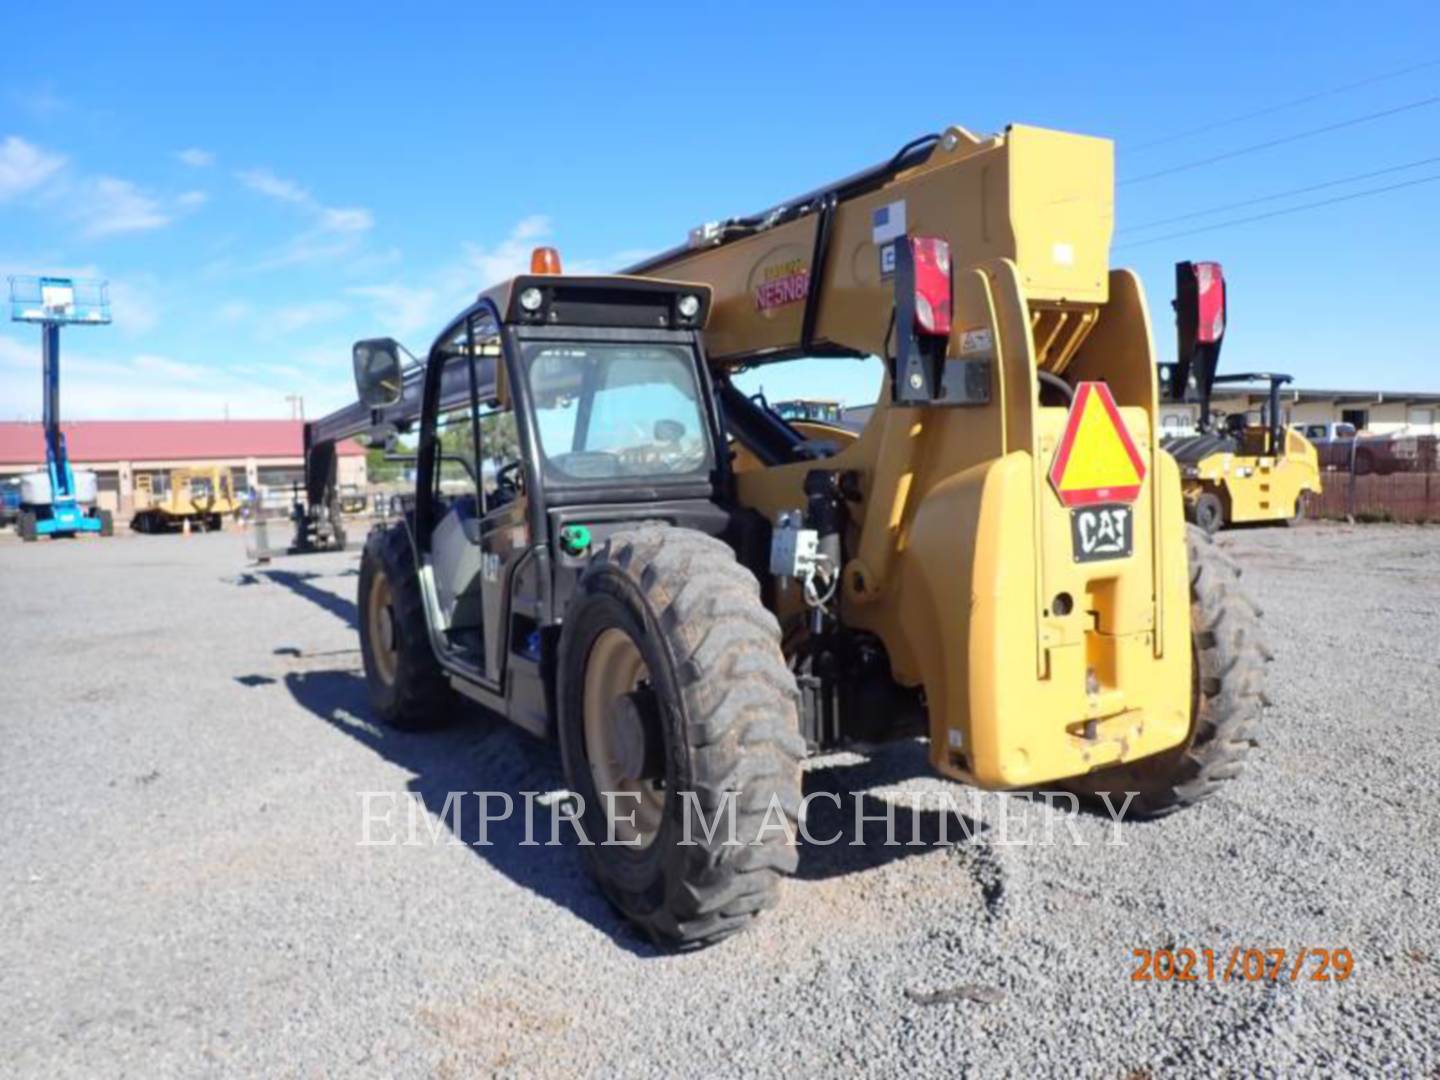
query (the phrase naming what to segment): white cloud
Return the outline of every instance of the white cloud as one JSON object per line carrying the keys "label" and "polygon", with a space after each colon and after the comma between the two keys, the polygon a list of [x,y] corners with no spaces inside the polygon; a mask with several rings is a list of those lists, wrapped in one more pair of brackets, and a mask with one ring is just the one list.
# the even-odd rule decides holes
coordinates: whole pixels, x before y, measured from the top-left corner
{"label": "white cloud", "polygon": [[356,255],[361,246],[361,237],[375,226],[373,213],[365,207],[333,207],[325,205],[306,188],[293,180],[281,177],[266,168],[253,168],[235,173],[238,180],[248,188],[275,201],[298,207],[312,218],[312,225],[280,249],[260,259],[248,269],[252,272],[264,272],[298,264],[339,259]]}
{"label": "white cloud", "polygon": [[10,97],[19,107],[37,119],[49,121],[71,109],[71,104],[56,94],[51,86],[43,86],[38,89],[12,93]]}
{"label": "white cloud", "polygon": [[373,227],[374,221],[372,213],[366,208],[322,208],[320,219],[320,228],[327,231],[347,233],[366,231]]}
{"label": "white cloud", "polygon": [[508,278],[529,271],[531,251],[538,241],[549,236],[551,232],[550,218],[544,215],[533,215],[518,222],[505,239],[491,248],[476,244],[464,244],[464,258],[466,269],[474,275],[479,289],[486,288]]}
{"label": "white cloud", "polygon": [[214,153],[198,148],[191,147],[177,152],[176,157],[187,166],[198,168],[211,166],[215,163],[216,157]]}
{"label": "white cloud", "polygon": [[32,190],[42,184],[60,170],[65,161],[63,156],[46,152],[16,136],[8,136],[0,145],[0,201],[5,201]]}
{"label": "white cloud", "polygon": [[[346,294],[370,301],[375,333],[401,337],[437,331],[442,321],[470,304],[478,293],[501,281],[529,270],[532,249],[551,237],[552,228],[549,216],[533,215],[518,221],[503,240],[492,246],[470,243],[463,245],[459,262],[439,269],[432,276],[436,286],[416,286],[395,281],[350,287]],[[601,259],[563,260],[565,272],[576,274],[607,274],[650,254],[649,250],[625,250]]]}
{"label": "white cloud", "polygon": [[183,209],[195,209],[208,201],[208,195],[205,191],[193,190],[182,193],[176,200],[176,205]]}
{"label": "white cloud", "polygon": [[28,346],[9,336],[0,335],[0,368],[31,368],[37,371],[40,360],[38,340],[31,342]]}
{"label": "white cloud", "polygon": [[136,356],[132,362],[135,370],[142,375],[152,375],[165,379],[188,383],[202,383],[212,376],[211,370],[192,363],[175,361],[161,356],[142,354]]}
{"label": "white cloud", "polygon": [[256,168],[238,172],[236,176],[244,185],[257,192],[275,200],[312,207],[316,205],[314,198],[308,191],[293,181],[281,178],[266,169]]}
{"label": "white cloud", "polygon": [[347,313],[346,305],[337,301],[322,300],[312,302],[281,307],[267,314],[264,323],[265,336],[291,333],[307,327],[331,321]]}
{"label": "white cloud", "polygon": [[168,225],[171,219],[169,213],[157,199],[145,193],[129,181],[107,176],[99,176],[82,185],[82,195],[74,201],[78,208],[77,218],[81,221],[84,235],[95,238],[123,233],[146,231]]}
{"label": "white cloud", "polygon": [[435,329],[441,314],[438,309],[442,299],[438,290],[427,287],[415,287],[393,283],[353,287],[347,290],[348,294],[372,301],[374,306],[375,332],[400,338],[422,331]]}
{"label": "white cloud", "polygon": [[109,286],[112,314],[116,328],[129,337],[142,335],[154,329],[159,322],[160,306],[157,297],[160,288],[152,277],[142,275],[112,280]]}
{"label": "white cloud", "polygon": [[293,180],[282,178],[264,167],[239,171],[235,176],[248,188],[274,200],[301,207],[315,216],[317,228],[323,231],[346,233],[366,231],[373,227],[374,221],[372,212],[362,207],[332,207],[322,204],[309,190]]}
{"label": "white cloud", "polygon": [[[67,382],[64,391],[64,414],[71,419],[165,419],[288,418],[291,410],[285,395],[302,394],[307,416],[320,416],[354,399],[348,363],[349,349],[338,346],[284,357],[294,364],[275,363],[244,370],[149,354],[123,359],[105,359],[66,349]],[[42,410],[39,345],[0,336],[0,420],[38,420]]]}

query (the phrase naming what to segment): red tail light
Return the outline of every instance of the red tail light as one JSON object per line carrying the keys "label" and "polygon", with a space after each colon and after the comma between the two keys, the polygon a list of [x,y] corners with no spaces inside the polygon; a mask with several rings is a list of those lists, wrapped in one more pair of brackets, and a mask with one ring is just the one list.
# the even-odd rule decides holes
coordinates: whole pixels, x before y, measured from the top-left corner
{"label": "red tail light", "polygon": [[948,336],[951,330],[952,310],[950,249],[947,241],[934,237],[908,237],[914,268],[914,305],[916,330],[934,336]]}
{"label": "red tail light", "polygon": [[1190,264],[1195,281],[1195,341],[1199,344],[1211,344],[1221,341],[1225,333],[1226,312],[1225,282],[1221,264],[1214,262],[1197,262]]}

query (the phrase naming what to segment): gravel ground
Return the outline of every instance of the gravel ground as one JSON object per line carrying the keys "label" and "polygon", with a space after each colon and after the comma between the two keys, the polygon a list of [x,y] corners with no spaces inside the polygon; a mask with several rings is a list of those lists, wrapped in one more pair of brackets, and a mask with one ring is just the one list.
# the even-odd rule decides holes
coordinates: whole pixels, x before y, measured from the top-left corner
{"label": "gravel ground", "polygon": [[[1057,1074],[1114,1077],[1379,1071],[1440,1076],[1440,782],[1440,673],[1440,528],[1318,525],[1224,536],[1265,608],[1276,654],[1264,746],[1243,778],[1208,805],[1159,823],[1114,828],[1103,815],[1061,820],[1049,845],[1021,797],[985,796],[973,839],[887,848],[878,822],[867,846],[808,847],[779,907],[738,938],[696,955],[659,955],[619,922],[587,881],[575,846],[524,848],[518,826],[491,831],[492,847],[427,841],[422,815],[418,843],[360,847],[363,791],[440,806],[447,790],[550,791],[562,785],[553,749],[482,715],[437,736],[397,736],[369,724],[353,625],[356,555],[309,556],[249,569],[235,534],[22,544],[0,537],[0,641],[8,664],[0,727],[0,1003],[0,1071],[14,1075],[552,1075]],[[1348,946],[1356,965],[1347,982],[1131,982],[1135,947],[1216,949]],[[925,794],[971,792],[926,776],[923,746],[910,742],[812,764],[807,787],[856,794],[869,812]],[[814,834],[832,833],[837,817],[818,802]],[[900,840],[917,836],[908,812],[896,822]],[[918,820],[921,839],[937,832],[932,813]]]}

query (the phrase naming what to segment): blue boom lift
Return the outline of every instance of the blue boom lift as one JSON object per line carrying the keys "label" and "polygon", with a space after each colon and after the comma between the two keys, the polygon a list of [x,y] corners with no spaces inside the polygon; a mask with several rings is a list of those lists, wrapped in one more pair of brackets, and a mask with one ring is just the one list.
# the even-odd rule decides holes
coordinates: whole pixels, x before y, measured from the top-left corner
{"label": "blue boom lift", "polygon": [[12,320],[40,325],[42,333],[43,380],[43,407],[46,471],[23,476],[17,528],[23,540],[33,541],[42,536],[73,536],[84,533],[112,535],[113,523],[109,511],[83,507],[60,425],[60,329],[62,325],[105,325],[111,321],[106,282],[81,282],[59,277],[12,277],[9,282]]}

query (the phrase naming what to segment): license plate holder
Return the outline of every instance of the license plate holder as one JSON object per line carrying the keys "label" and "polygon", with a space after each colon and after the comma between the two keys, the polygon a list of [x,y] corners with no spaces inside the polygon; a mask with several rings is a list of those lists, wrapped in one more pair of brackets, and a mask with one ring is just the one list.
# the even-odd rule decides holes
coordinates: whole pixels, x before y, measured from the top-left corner
{"label": "license plate holder", "polygon": [[1134,531],[1134,512],[1132,506],[1125,504],[1099,504],[1071,510],[1072,551],[1075,562],[1082,563],[1126,558],[1133,553]]}

